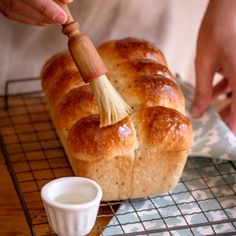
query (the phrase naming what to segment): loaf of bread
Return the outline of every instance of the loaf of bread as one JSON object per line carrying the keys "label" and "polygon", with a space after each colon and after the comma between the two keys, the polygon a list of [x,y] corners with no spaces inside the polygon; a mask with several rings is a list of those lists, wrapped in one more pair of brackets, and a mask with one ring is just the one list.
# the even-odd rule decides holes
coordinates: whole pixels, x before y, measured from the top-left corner
{"label": "loaf of bread", "polygon": [[63,145],[75,175],[87,177],[96,181],[101,187],[103,191],[103,200],[117,200],[143,197],[161,194],[168,191],[176,185],[180,178],[190,149],[192,145],[193,137],[191,122],[184,114],[185,110],[185,102],[184,97],[173,75],[167,67],[167,63],[163,53],[150,42],[133,38],[108,41],[98,47],[98,51],[109,71],[107,75],[110,81],[134,111],[132,115],[113,125],[103,128],[99,128],[99,118],[98,109],[94,95],[89,84],[84,83],[68,51],[59,53],[48,60],[43,67],[41,73],[42,86],[47,97],[52,119],[60,139]]}

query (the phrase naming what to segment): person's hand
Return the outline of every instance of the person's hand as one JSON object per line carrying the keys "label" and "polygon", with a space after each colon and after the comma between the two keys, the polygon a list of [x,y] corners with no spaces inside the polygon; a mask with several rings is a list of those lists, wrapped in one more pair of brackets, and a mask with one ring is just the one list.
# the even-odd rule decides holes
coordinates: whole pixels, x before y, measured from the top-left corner
{"label": "person's hand", "polygon": [[[198,37],[196,57],[195,65],[196,71],[196,83],[195,96],[193,104],[192,113],[193,117],[199,117],[204,113],[212,101],[221,94],[227,94],[228,92],[232,92],[231,103],[220,112],[221,116],[231,130],[236,134],[236,0],[210,0],[204,17],[200,29]],[[213,86],[213,78],[216,73],[220,73],[223,78],[217,85]]]}
{"label": "person's hand", "polygon": [[[52,24],[61,24],[66,23],[67,17],[64,11],[55,1],[51,0],[0,0],[0,11],[6,18],[27,24],[40,26],[44,26]],[[68,3],[73,0],[58,0],[63,3]]]}

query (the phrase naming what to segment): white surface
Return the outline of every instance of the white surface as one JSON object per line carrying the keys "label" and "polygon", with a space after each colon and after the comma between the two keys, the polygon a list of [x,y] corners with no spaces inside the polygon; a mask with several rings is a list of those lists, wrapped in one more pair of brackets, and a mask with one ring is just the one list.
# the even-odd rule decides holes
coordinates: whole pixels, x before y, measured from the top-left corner
{"label": "white surface", "polygon": [[[47,215],[49,223],[53,230],[60,236],[79,236],[88,234],[92,229],[95,223],[98,212],[99,206],[102,196],[102,191],[99,185],[95,182],[89,179],[80,177],[64,177],[62,178],[56,179],[48,183],[43,187],[41,191],[41,195],[43,202]],[[83,203],[77,203],[82,199],[75,199],[75,195],[77,197],[80,192],[87,200],[85,203],[83,198]],[[59,202],[57,198],[64,198],[59,200]],[[65,201],[69,200],[69,204]],[[62,204],[61,200],[64,202]]]}

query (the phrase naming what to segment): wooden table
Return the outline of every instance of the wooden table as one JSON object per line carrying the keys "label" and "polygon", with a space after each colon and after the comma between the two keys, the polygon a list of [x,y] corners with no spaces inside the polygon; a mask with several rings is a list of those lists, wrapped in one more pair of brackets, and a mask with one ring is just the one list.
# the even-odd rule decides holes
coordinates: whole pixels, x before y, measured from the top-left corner
{"label": "wooden table", "polygon": [[[30,235],[29,228],[22,209],[19,201],[13,184],[7,169],[7,168],[2,154],[0,150],[0,176],[1,174],[0,181],[0,236],[11,236]],[[2,111],[3,105],[3,100],[4,99],[0,98],[0,122],[4,115]]]}

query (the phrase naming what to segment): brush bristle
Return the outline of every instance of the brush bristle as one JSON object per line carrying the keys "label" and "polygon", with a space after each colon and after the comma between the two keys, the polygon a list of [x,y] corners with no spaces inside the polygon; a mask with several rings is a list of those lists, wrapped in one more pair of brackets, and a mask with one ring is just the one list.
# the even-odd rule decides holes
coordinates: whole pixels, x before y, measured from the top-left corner
{"label": "brush bristle", "polygon": [[91,82],[91,85],[97,101],[100,114],[100,127],[105,127],[116,123],[128,116],[132,111],[131,107],[127,104],[121,96],[115,89],[111,84],[106,75],[102,75]]}

